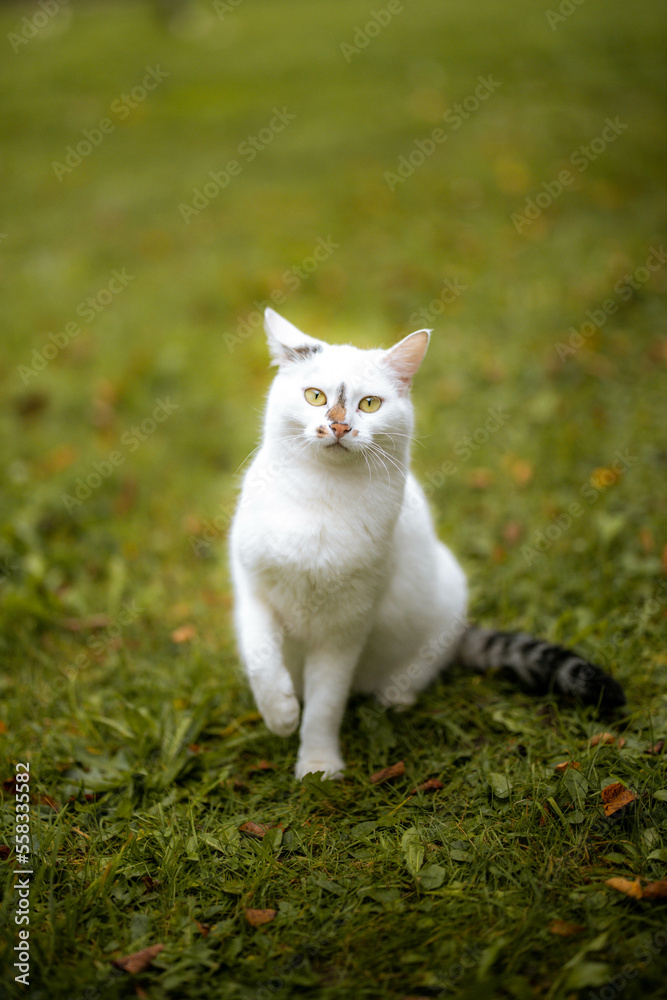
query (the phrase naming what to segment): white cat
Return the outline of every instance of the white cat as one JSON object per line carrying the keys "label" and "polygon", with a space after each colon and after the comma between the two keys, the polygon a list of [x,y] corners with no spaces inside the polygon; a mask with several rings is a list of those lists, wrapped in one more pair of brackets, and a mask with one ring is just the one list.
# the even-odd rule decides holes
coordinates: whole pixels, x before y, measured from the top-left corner
{"label": "white cat", "polygon": [[344,766],[338,739],[341,721],[350,691],[372,694],[384,705],[406,707],[454,658],[477,669],[505,665],[533,688],[576,694],[588,701],[619,704],[624,700],[620,687],[602,671],[568,651],[536,639],[466,627],[467,586],[464,573],[448,548],[437,539],[424,493],[408,469],[413,413],[408,391],[428,347],[430,330],[413,332],[389,350],[362,350],[346,345],[330,345],[306,335],[269,308],[264,315],[270,353],[279,370],[269,392],[262,443],[246,475],[230,538],[238,643],[258,708],[269,730],[284,737],[296,731],[303,703],[296,777],[319,771],[326,777],[341,777]]}

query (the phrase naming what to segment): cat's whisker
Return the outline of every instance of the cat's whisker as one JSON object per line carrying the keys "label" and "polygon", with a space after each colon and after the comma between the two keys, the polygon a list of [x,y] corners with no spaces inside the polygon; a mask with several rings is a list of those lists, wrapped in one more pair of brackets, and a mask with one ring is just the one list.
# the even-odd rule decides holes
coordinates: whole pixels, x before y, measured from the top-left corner
{"label": "cat's whisker", "polygon": [[384,459],[386,459],[393,464],[398,471],[405,477],[408,477],[409,471],[406,466],[393,456],[379,446],[377,443],[373,442],[368,446],[372,449]]}
{"label": "cat's whisker", "polygon": [[262,447],[261,441],[260,444],[251,451],[241,463],[238,467],[232,475],[236,477],[246,464]]}
{"label": "cat's whisker", "polygon": [[381,449],[377,449],[374,445],[370,444],[368,447],[368,453],[373,461],[379,468],[383,469],[386,475],[388,484],[391,482],[391,477],[389,468],[385,462],[383,457],[383,453]]}

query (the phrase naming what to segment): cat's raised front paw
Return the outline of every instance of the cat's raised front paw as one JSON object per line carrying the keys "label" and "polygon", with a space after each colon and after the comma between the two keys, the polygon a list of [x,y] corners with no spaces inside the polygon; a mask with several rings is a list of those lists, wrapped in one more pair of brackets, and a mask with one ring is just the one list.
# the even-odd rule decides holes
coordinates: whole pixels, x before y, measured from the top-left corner
{"label": "cat's raised front paw", "polygon": [[328,756],[322,755],[319,757],[306,757],[298,759],[295,768],[295,776],[299,781],[307,774],[320,772],[324,772],[322,777],[337,780],[343,778],[344,762],[339,756]]}
{"label": "cat's raised front paw", "polygon": [[298,727],[300,714],[300,706],[296,697],[292,694],[276,693],[272,699],[260,706],[260,712],[268,729],[277,736],[285,737],[294,733]]}

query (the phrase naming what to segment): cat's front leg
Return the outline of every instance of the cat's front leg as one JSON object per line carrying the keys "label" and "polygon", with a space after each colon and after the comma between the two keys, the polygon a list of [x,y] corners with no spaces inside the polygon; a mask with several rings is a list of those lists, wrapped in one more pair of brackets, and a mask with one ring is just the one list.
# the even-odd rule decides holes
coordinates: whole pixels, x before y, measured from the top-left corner
{"label": "cat's front leg", "polygon": [[237,594],[237,629],[240,649],[257,707],[268,729],[278,736],[288,736],[295,732],[299,723],[300,708],[291,678],[284,664],[282,654],[284,631],[268,607],[243,587]]}
{"label": "cat's front leg", "polygon": [[363,646],[361,642],[353,648],[319,650],[306,657],[304,669],[304,702],[300,735],[300,746],[295,772],[296,778],[301,779],[308,773],[323,772],[325,777],[338,779],[342,777],[345,765],[340,752],[339,731],[350,690],[353,673]]}

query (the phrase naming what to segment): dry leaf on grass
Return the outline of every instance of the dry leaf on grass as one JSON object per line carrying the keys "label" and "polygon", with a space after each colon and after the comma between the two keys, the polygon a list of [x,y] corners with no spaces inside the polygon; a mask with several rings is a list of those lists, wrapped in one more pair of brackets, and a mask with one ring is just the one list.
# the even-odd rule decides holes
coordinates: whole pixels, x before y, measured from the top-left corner
{"label": "dry leaf on grass", "polygon": [[620,877],[613,877],[606,880],[605,884],[614,889],[634,899],[642,899],[642,890],[640,880],[638,877],[633,880]]}
{"label": "dry leaf on grass", "polygon": [[665,739],[659,741],[647,749],[646,753],[652,755],[657,755],[661,754],[664,749],[665,745]]}
{"label": "dry leaf on grass", "polygon": [[256,771],[276,770],[277,765],[271,762],[264,759],[261,759],[256,762],[248,767],[248,774]]}
{"label": "dry leaf on grass", "polygon": [[370,778],[371,783],[381,783],[392,780],[405,774],[405,768],[404,761],[401,760],[392,765],[374,773]]}
{"label": "dry leaf on grass", "polygon": [[409,794],[413,795],[420,791],[422,792],[431,793],[444,788],[444,784],[437,778],[431,778],[417,785]]}
{"label": "dry leaf on grass", "polygon": [[591,747],[596,746],[601,743],[608,745],[616,745],[619,749],[623,747],[626,741],[623,737],[618,738],[612,733],[605,732],[603,733],[594,735],[591,739],[589,744]]}
{"label": "dry leaf on grass", "polygon": [[207,937],[210,932],[210,925],[200,923],[199,921],[195,920],[196,925],[199,931],[203,937]]}
{"label": "dry leaf on grass", "polygon": [[626,788],[620,782],[616,782],[609,785],[602,789],[601,795],[604,806],[604,813],[607,818],[614,821],[620,819],[631,805],[637,798],[634,792]]}
{"label": "dry leaf on grass", "polygon": [[565,761],[555,765],[554,770],[559,773],[566,771],[569,768],[580,769],[580,763],[576,761]]}
{"label": "dry leaf on grass", "polygon": [[173,643],[180,644],[192,641],[196,636],[196,629],[194,625],[190,624],[185,624],[173,630],[170,636]]}
{"label": "dry leaf on grass", "polygon": [[274,909],[259,909],[245,908],[245,919],[254,927],[259,927],[270,922],[275,918],[277,911]]}
{"label": "dry leaf on grass", "polygon": [[137,974],[149,967],[153,960],[165,947],[163,944],[157,944],[116,960],[112,964],[118,968],[131,974]]}
{"label": "dry leaf on grass", "polygon": [[650,883],[643,887],[642,894],[642,898],[649,899],[662,899],[667,898],[667,879],[663,879],[652,883]]}
{"label": "dry leaf on grass", "polygon": [[239,831],[257,839],[261,839],[265,836],[269,829],[269,827],[263,824],[259,824],[252,821],[248,821],[239,826]]}
{"label": "dry leaf on grass", "polygon": [[0,845],[0,860],[6,860],[10,856],[11,850],[9,846],[5,845]]}
{"label": "dry leaf on grass", "polygon": [[662,899],[667,898],[667,880],[660,880],[655,882],[649,883],[642,887],[639,877],[631,880],[620,877],[616,877],[606,880],[605,884],[614,889],[634,899]]}
{"label": "dry leaf on grass", "polygon": [[553,919],[548,926],[548,930],[553,934],[564,937],[571,936],[580,933],[585,930],[585,926],[564,921],[557,919]]}
{"label": "dry leaf on grass", "polygon": [[57,625],[66,630],[74,632],[99,630],[107,627],[111,624],[111,620],[108,615],[101,613],[78,618],[72,617],[62,618],[57,621]]}

